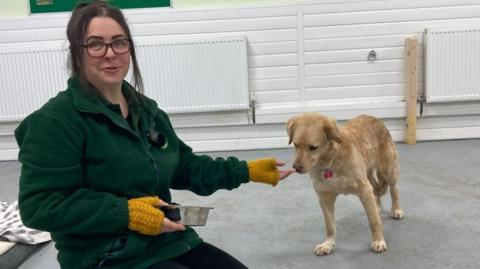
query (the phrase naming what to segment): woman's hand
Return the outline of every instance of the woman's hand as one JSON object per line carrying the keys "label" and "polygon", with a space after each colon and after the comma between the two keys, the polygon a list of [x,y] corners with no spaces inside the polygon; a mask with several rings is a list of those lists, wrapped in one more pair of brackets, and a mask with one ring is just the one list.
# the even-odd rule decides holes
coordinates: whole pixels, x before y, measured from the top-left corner
{"label": "woman's hand", "polygon": [[[163,225],[161,231],[160,230],[161,233],[168,232],[183,231],[185,230],[185,226],[182,224],[178,222],[171,221],[171,220],[165,217],[164,217],[163,221]],[[160,199],[158,203],[158,206],[165,206],[167,207],[171,205],[167,203]]]}
{"label": "woman's hand", "polygon": [[[280,175],[279,180],[281,180],[296,172],[297,171],[293,168],[289,168],[285,170],[281,170],[279,168],[278,171]],[[276,161],[276,165],[277,167],[281,167],[285,165],[285,163],[281,161]]]}
{"label": "woman's hand", "polygon": [[182,231],[185,230],[185,226],[181,224],[173,222],[165,217],[164,213],[159,208],[159,206],[168,206],[169,204],[154,196],[147,197],[135,198],[128,200],[129,222],[128,227],[129,229],[145,235],[157,235],[164,232]]}
{"label": "woman's hand", "polygon": [[279,170],[277,167],[285,165],[285,163],[277,160],[273,158],[262,158],[248,161],[247,163],[249,171],[249,179],[254,182],[259,182],[263,183],[270,184],[274,187],[278,182],[278,181],[285,178],[294,172],[295,172],[295,168],[290,168],[286,170]]}
{"label": "woman's hand", "polygon": [[163,225],[161,231],[161,233],[168,232],[183,231],[185,230],[185,226],[183,224],[175,222],[172,221],[167,218],[164,218],[163,221]]}

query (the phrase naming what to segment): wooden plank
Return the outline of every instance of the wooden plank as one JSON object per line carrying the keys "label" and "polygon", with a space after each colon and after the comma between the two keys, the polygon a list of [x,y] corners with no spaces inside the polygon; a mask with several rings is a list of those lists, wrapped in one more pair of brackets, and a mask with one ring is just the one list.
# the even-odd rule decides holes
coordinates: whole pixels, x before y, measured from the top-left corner
{"label": "wooden plank", "polygon": [[[451,102],[449,103],[434,103],[428,104],[428,109],[424,110],[423,116],[427,116],[438,117],[438,116],[459,115],[480,115],[480,102]],[[451,124],[446,119],[444,124]],[[452,122],[457,121],[452,119]]]}
{"label": "wooden plank", "polygon": [[408,1],[400,0],[378,1],[364,1],[360,4],[352,0],[348,1],[337,1],[340,3],[334,3],[330,0],[326,3],[322,3],[318,0],[312,0],[310,1],[304,1],[305,4],[310,4],[309,2],[313,2],[305,9],[305,14],[321,14],[354,12],[375,11],[398,9],[416,9],[440,7],[460,6],[471,5],[478,5],[478,0],[426,0]]}
{"label": "wooden plank", "polygon": [[[373,46],[372,47],[363,49],[345,50],[318,51],[316,52],[305,52],[305,63],[308,64],[340,63],[347,62],[365,62],[368,56],[369,52]],[[398,47],[386,48],[376,47],[377,59],[381,61],[390,60],[400,60],[403,65],[404,57],[404,43],[403,45]],[[419,58],[422,58],[421,48],[419,48]]]}
{"label": "wooden plank", "polygon": [[197,9],[179,9],[175,8],[171,9],[145,9],[145,11],[135,10],[125,10],[124,13],[130,23],[134,24],[141,23],[164,22],[178,22],[185,21],[189,22],[196,21],[223,20],[253,18],[262,18],[286,16],[296,16],[296,10],[295,6],[282,6],[280,7],[261,7],[214,9],[207,9],[203,10]]}
{"label": "wooden plank", "polygon": [[13,134],[14,130],[18,127],[19,123],[20,122],[0,122],[0,137],[5,135],[9,135]]}
{"label": "wooden plank", "polygon": [[405,98],[407,105],[407,114],[405,130],[405,136],[404,140],[406,144],[416,144],[416,122],[417,88],[417,50],[418,48],[417,39],[407,38],[405,45]]}
{"label": "wooden plank", "polygon": [[363,24],[358,24],[334,26],[312,27],[305,27],[304,33],[305,39],[323,39],[338,38],[353,37],[370,36],[393,35],[403,34],[407,36],[414,34],[421,34],[427,26],[432,28],[453,27],[468,25],[475,25],[480,23],[480,19],[478,18],[473,18],[441,20],[418,21],[404,22],[394,22],[395,18],[392,18],[392,22],[385,23]]}
{"label": "wooden plank", "polygon": [[222,32],[249,31],[269,30],[280,29],[296,29],[297,25],[297,16],[287,16],[285,17],[253,18],[243,19],[221,20],[186,22],[151,23],[137,24],[132,25],[132,31],[138,34],[141,33],[144,35],[171,35],[203,33]]}
{"label": "wooden plank", "polygon": [[274,79],[256,80],[250,79],[250,90],[254,92],[259,91],[265,91],[286,90],[297,89],[298,87],[298,78],[289,78],[285,79]]}
{"label": "wooden plank", "polygon": [[285,122],[289,117],[306,112],[321,112],[321,113],[335,118],[338,120],[348,120],[362,114],[366,114],[378,117],[379,118],[403,118],[405,115],[405,107],[404,102],[388,102],[386,103],[375,104],[374,106],[367,104],[344,104],[340,105],[336,104],[320,105],[315,106],[313,105],[305,107],[297,106],[278,108],[278,107],[263,105],[257,109],[256,120],[256,124],[280,123]]}
{"label": "wooden plank", "polygon": [[324,14],[304,15],[305,27],[324,26],[349,25],[370,24],[387,23],[392,22],[392,18],[395,18],[394,22],[404,22],[434,20],[444,20],[466,18],[476,18],[480,12],[480,5],[470,5],[472,6],[467,6],[431,8],[426,8],[382,10],[382,11],[345,12],[328,14]]}
{"label": "wooden plank", "polygon": [[[364,49],[381,48],[402,47],[402,58],[403,58],[405,38],[405,34],[396,35],[390,34],[389,35],[379,36],[372,36],[350,37],[339,38],[323,39],[315,39],[305,40],[304,44],[304,49],[306,52],[317,51],[329,51]],[[422,44],[423,38],[423,32],[415,34],[412,33],[408,34],[409,37],[416,35],[419,40],[419,44]]]}
{"label": "wooden plank", "polygon": [[404,83],[404,73],[402,69],[402,72],[386,72],[370,73],[356,74],[336,75],[318,76],[306,77],[305,86],[307,88],[321,88],[330,87],[353,86],[367,85],[380,84],[387,84]]}
{"label": "wooden plank", "polygon": [[265,92],[267,91],[262,91],[256,92],[254,93],[255,99],[257,102],[262,103],[273,103],[286,102],[299,101],[299,91],[295,89],[293,90],[271,91]]}
{"label": "wooden plank", "polygon": [[283,54],[293,53],[297,53],[298,49],[298,41],[273,42],[264,43],[253,43],[249,38],[248,47],[248,55],[253,56],[260,55]]}
{"label": "wooden plank", "polygon": [[374,62],[369,62],[366,60],[368,51],[364,56],[365,60],[356,62],[338,62],[334,63],[314,64],[307,64],[305,67],[305,76],[321,76],[334,75],[357,74],[365,73],[388,72],[399,72],[403,71],[404,65],[403,60],[377,60]]}
{"label": "wooden plank", "polygon": [[404,96],[404,87],[403,83],[397,83],[395,84],[364,85],[340,87],[314,88],[307,88],[305,95],[307,100],[323,100],[327,99],[348,98],[360,98],[364,97],[387,96]]}
{"label": "wooden plank", "polygon": [[[218,20],[244,19],[249,18],[263,18],[287,16],[296,16],[297,12],[296,6],[284,6],[280,7],[263,7],[241,8],[213,9],[200,10],[196,9],[192,10],[185,9],[169,8],[162,9],[154,8],[130,9],[122,10],[129,23],[133,25],[137,24],[152,23],[179,22],[207,21]],[[33,16],[15,18],[5,17],[0,17],[0,31],[7,30],[24,30],[54,28],[61,28],[66,26],[70,16],[69,12],[54,14],[55,13],[46,14],[37,14]]]}
{"label": "wooden plank", "polygon": [[297,78],[298,68],[297,66],[278,66],[276,67],[259,67],[249,68],[249,79],[253,80],[258,79],[270,79],[291,78]]}
{"label": "wooden plank", "polygon": [[249,56],[248,59],[249,67],[253,68],[254,67],[266,67],[285,66],[289,66],[296,65],[298,61],[298,57],[296,53],[294,54],[285,54],[271,55]]}

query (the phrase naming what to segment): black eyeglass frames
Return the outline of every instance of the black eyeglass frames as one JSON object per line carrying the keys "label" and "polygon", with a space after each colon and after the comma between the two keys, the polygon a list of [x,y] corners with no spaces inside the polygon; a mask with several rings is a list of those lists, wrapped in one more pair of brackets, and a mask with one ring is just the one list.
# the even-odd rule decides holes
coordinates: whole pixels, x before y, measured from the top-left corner
{"label": "black eyeglass frames", "polygon": [[91,41],[86,44],[81,46],[85,48],[88,54],[92,57],[96,58],[100,58],[105,56],[109,47],[111,47],[113,51],[116,55],[120,55],[128,53],[130,51],[132,44],[132,40],[124,38],[126,39],[117,39],[109,43],[105,43],[104,41],[99,40]]}

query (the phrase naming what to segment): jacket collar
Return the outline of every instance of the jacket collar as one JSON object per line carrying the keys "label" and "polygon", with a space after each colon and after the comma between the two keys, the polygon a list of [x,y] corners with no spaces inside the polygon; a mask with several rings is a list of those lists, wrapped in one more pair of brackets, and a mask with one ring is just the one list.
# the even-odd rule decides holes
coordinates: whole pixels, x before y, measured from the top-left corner
{"label": "jacket collar", "polygon": [[[112,104],[99,93],[97,89],[90,85],[86,86],[90,88],[87,88],[81,84],[79,80],[75,78],[70,78],[68,81],[68,88],[71,92],[73,97],[73,103],[75,108],[82,111],[89,112],[98,113],[104,107]],[[129,105],[140,105],[141,101],[139,95],[130,84],[123,80],[122,87],[122,92],[127,100]]]}
{"label": "jacket collar", "polygon": [[[105,98],[91,85],[87,88],[81,84],[79,80],[75,78],[70,78],[68,81],[68,87],[67,91],[71,92],[73,101],[73,105],[76,110],[82,112],[105,115],[107,117],[115,124],[133,133],[134,133],[126,121],[121,115],[121,113],[116,112],[114,107],[119,105],[112,104]],[[123,80],[122,91],[130,107],[130,113],[138,115],[140,109],[146,110],[145,111],[153,116],[154,109],[143,100],[145,98],[139,93],[127,82]]]}

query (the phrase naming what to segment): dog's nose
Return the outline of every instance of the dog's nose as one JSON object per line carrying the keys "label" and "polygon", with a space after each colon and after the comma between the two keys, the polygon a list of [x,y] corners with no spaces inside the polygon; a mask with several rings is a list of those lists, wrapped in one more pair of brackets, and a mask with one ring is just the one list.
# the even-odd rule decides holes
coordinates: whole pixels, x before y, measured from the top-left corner
{"label": "dog's nose", "polygon": [[303,167],[304,169],[303,165],[299,164],[295,164],[294,163],[293,168],[298,171],[303,171]]}

